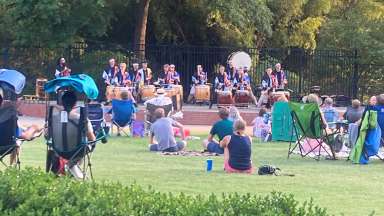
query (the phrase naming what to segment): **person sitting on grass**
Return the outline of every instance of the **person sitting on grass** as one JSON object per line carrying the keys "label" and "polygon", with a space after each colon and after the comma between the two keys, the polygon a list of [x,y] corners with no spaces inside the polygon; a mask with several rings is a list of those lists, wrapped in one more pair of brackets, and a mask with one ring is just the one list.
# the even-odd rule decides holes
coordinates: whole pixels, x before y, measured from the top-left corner
{"label": "person sitting on grass", "polygon": [[229,109],[229,115],[228,120],[229,120],[234,123],[236,120],[241,119],[242,119],[242,118],[239,111],[235,106],[231,106]]}
{"label": "person sitting on grass", "polygon": [[356,100],[352,100],[352,103],[350,107],[347,107],[347,109],[345,113],[344,114],[344,119],[348,121],[350,123],[355,123],[361,119],[364,111],[361,106],[361,104],[359,100],[355,99]]}
{"label": "person sitting on grass", "polygon": [[253,131],[253,136],[264,140],[266,136],[270,133],[271,133],[271,125],[269,124],[268,117],[265,119],[264,115],[267,115],[267,111],[265,108],[261,108],[257,117],[252,121]]}
{"label": "person sitting on grass", "polygon": [[[33,139],[36,137],[40,136],[42,133],[44,128],[36,125],[32,125],[24,129],[20,128],[16,123],[16,132],[15,134],[17,139],[27,140],[28,141]],[[16,161],[16,157],[20,152],[20,147],[21,142],[16,142],[17,145],[14,151],[11,153],[10,158],[10,165],[12,165],[17,162]],[[1,88],[0,91],[0,108],[4,108],[8,106],[15,106],[9,103],[4,103],[3,92]]]}
{"label": "person sitting on grass", "polygon": [[228,173],[252,173],[253,171],[252,163],[251,158],[252,151],[251,150],[252,141],[251,137],[245,134],[246,124],[244,120],[240,119],[234,123],[234,133],[231,135],[225,136],[220,143],[220,147],[224,148],[224,170]]}
{"label": "person sitting on grass", "polygon": [[[233,122],[229,120],[228,121],[229,112],[227,108],[220,108],[218,113],[221,120],[216,122],[211,129],[207,139],[203,141],[203,145],[204,149],[211,153],[224,154],[224,150],[220,145],[219,143],[225,136],[230,135],[233,133]],[[219,141],[217,141],[213,138],[217,135],[219,139]]]}
{"label": "person sitting on grass", "polygon": [[[185,140],[184,128],[182,124],[168,117],[165,117],[165,112],[163,108],[157,108],[154,113],[156,120],[150,127],[150,140],[149,151],[175,152],[182,151],[186,146],[187,144]],[[179,128],[181,135],[181,141],[176,141],[173,131],[172,126]]]}

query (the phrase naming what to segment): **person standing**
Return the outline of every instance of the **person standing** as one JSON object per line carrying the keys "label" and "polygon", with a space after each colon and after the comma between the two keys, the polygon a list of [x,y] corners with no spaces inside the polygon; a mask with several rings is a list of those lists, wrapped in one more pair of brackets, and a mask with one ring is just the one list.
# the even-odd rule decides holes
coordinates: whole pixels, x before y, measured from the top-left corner
{"label": "person standing", "polygon": [[192,102],[192,101],[195,97],[195,87],[198,85],[204,85],[207,81],[207,73],[203,71],[203,69],[202,65],[197,65],[197,69],[193,76],[192,77],[192,85],[190,91],[190,93],[188,97],[188,103]]}
{"label": "person standing", "polygon": [[179,85],[180,83],[180,74],[176,71],[175,66],[174,64],[171,64],[169,68],[169,71],[168,76],[170,81],[169,82],[170,84]]}
{"label": "person standing", "polygon": [[139,72],[143,78],[144,85],[151,85],[152,83],[152,71],[149,67],[148,69],[148,63],[145,61],[142,62],[142,67],[143,68],[139,69]]}
{"label": "person standing", "polygon": [[107,67],[105,68],[103,72],[102,77],[106,86],[113,85],[114,85],[115,81],[114,78],[118,71],[115,70],[117,70],[116,63],[114,58],[110,58],[108,62],[109,63]]}
{"label": "person standing", "polygon": [[271,67],[268,67],[265,72],[264,76],[262,77],[262,81],[261,86],[262,84],[262,90],[257,106],[260,107],[264,104],[267,104],[268,102],[270,89],[271,91],[276,85],[275,76],[274,78],[273,72]]}
{"label": "person standing", "polygon": [[164,64],[163,66],[163,70],[158,74],[158,78],[157,80],[160,85],[164,85],[169,83],[168,78],[167,80],[168,76],[169,68],[169,64]]}
{"label": "person standing", "polygon": [[57,64],[55,72],[55,78],[70,76],[71,72],[71,69],[67,66],[66,61],[64,57],[60,57],[62,58],[59,58]]}
{"label": "person standing", "polygon": [[288,83],[285,72],[281,69],[281,64],[279,63],[278,62],[275,66],[275,71],[274,69],[273,74],[276,79],[276,88],[280,89],[284,89],[284,88]]}

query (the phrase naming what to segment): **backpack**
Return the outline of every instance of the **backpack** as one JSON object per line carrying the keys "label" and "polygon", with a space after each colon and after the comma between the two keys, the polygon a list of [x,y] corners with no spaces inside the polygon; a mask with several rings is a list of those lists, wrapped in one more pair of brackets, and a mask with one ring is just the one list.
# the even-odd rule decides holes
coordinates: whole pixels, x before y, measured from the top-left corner
{"label": "backpack", "polygon": [[274,166],[268,165],[263,165],[258,168],[258,174],[261,175],[278,175],[277,172],[278,171],[280,171],[280,168]]}
{"label": "backpack", "polygon": [[144,126],[144,122],[142,121],[134,120],[132,123],[132,136],[135,137],[144,137],[145,128]]}

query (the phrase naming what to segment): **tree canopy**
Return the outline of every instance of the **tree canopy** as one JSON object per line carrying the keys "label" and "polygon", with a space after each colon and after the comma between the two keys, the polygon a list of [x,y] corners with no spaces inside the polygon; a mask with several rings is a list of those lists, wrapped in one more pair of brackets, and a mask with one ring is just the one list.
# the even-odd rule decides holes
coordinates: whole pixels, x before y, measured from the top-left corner
{"label": "tree canopy", "polygon": [[[243,46],[259,48],[264,47],[295,47],[313,50],[317,48],[336,49],[360,49],[371,60],[364,60],[368,63],[379,63],[384,51],[383,29],[384,25],[384,2],[377,0],[252,0],[245,1],[239,0],[163,0],[159,1],[137,0],[38,0],[0,0],[0,41],[7,44],[24,45],[65,46],[77,41],[103,41],[128,45],[134,42],[135,35],[140,33],[137,28],[142,30],[143,26],[139,19],[146,19],[144,33],[145,42],[151,44],[170,44],[229,46]],[[148,6],[148,16],[140,16],[143,11],[140,7]]]}

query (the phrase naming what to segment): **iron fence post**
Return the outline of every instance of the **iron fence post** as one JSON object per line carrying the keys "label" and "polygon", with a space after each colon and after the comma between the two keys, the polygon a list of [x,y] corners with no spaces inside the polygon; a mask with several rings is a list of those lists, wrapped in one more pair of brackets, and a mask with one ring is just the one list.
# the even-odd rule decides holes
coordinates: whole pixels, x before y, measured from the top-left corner
{"label": "iron fence post", "polygon": [[358,90],[359,72],[358,54],[358,50],[356,48],[354,51],[354,62],[352,82],[352,94],[353,98],[357,98]]}

